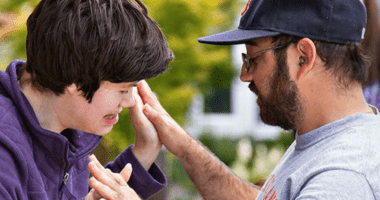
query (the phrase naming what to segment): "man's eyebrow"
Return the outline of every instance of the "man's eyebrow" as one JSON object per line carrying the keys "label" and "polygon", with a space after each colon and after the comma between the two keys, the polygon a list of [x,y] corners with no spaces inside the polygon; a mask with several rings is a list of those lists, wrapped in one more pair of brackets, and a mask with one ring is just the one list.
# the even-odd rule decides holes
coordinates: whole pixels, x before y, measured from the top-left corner
{"label": "man's eyebrow", "polygon": [[251,40],[249,41],[247,41],[246,44],[252,46],[256,46],[257,47],[258,46],[256,42]]}

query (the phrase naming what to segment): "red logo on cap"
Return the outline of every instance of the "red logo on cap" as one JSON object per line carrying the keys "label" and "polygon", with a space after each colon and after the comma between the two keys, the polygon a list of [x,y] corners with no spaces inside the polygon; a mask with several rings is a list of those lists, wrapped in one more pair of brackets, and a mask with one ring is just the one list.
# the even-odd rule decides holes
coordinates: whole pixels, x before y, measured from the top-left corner
{"label": "red logo on cap", "polygon": [[244,15],[248,9],[249,5],[251,1],[252,0],[248,0],[247,4],[245,8],[241,14],[242,15]]}

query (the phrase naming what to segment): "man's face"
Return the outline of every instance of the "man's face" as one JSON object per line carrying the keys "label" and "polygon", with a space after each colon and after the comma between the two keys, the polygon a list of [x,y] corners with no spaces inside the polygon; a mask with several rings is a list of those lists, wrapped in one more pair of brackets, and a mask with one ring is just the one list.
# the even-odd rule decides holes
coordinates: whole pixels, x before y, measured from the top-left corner
{"label": "man's face", "polygon": [[104,80],[101,84],[99,89],[95,92],[91,103],[89,103],[82,94],[78,93],[71,101],[68,107],[68,111],[64,119],[66,127],[82,130],[82,131],[98,135],[106,135],[118,121],[118,115],[121,111],[123,107],[132,107],[135,103],[133,96],[133,91],[138,82],[112,83]]}
{"label": "man's face", "polygon": [[[286,55],[284,55],[277,61],[273,51],[268,51],[254,57],[255,62],[252,67],[257,66],[253,69],[250,69],[248,73],[243,66],[241,80],[246,82],[250,82],[249,87],[258,97],[257,102],[260,108],[260,116],[263,122],[267,124],[279,126],[286,130],[295,129],[299,126],[303,118],[303,109],[298,88],[295,82],[290,78],[289,71],[286,60]],[[251,45],[247,44],[247,54],[251,54],[259,50],[272,47],[271,39],[260,39]]]}

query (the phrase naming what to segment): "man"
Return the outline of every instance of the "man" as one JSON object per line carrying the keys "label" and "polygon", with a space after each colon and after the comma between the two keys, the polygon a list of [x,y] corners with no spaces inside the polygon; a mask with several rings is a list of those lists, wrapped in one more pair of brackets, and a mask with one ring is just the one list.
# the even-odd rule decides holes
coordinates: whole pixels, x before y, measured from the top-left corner
{"label": "man", "polygon": [[[162,146],[152,125],[142,112],[142,104],[135,87],[140,80],[156,76],[164,72],[173,58],[165,38],[156,23],[148,16],[146,7],[138,0],[134,2],[126,0],[41,0],[27,21],[27,61],[13,61],[5,72],[0,71],[0,158],[0,199],[71,199],[134,199],[147,198],[165,186],[166,180],[158,166],[153,163]],[[136,143],[124,151],[111,163],[104,168],[92,155],[89,159],[89,153],[99,144],[102,135],[107,134],[118,120],[118,115],[124,107],[130,108],[130,114],[136,133]],[[93,176],[89,181],[89,171]],[[92,189],[89,193],[89,185]]]}
{"label": "man", "polygon": [[243,61],[240,78],[245,82],[249,82],[249,89],[258,95],[257,101],[262,119],[266,124],[277,125],[288,130],[295,130],[296,140],[289,148],[262,188],[243,181],[236,176],[219,160],[203,146],[189,135],[166,113],[150,90],[147,84],[143,82],[137,85],[144,104],[144,113],[153,123],[161,140],[168,150],[180,159],[189,176],[204,199],[380,199],[380,145],[380,120],[377,109],[367,104],[363,96],[362,87],[367,75],[368,60],[361,53],[360,42],[364,33],[366,21],[366,11],[364,5],[358,0],[251,0],[243,13],[238,29],[198,39],[203,43],[222,45],[245,44],[247,53],[242,55]]}

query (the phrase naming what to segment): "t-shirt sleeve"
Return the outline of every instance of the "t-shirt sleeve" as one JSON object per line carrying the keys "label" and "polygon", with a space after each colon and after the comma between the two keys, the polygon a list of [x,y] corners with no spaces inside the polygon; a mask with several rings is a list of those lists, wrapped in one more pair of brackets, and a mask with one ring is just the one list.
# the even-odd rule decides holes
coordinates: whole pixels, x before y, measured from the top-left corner
{"label": "t-shirt sleeve", "polygon": [[356,172],[344,170],[330,170],[321,173],[314,176],[306,182],[300,191],[299,195],[294,199],[299,200],[313,199],[318,200],[332,200],[341,199],[350,200],[363,199],[370,200],[375,199],[373,195],[372,190],[366,179],[363,175]]}
{"label": "t-shirt sleeve", "polygon": [[105,167],[111,170],[116,173],[118,173],[123,169],[126,164],[130,163],[132,166],[132,174],[128,182],[129,186],[135,190],[137,194],[144,199],[146,199],[166,186],[167,182],[165,177],[163,173],[158,166],[154,162],[151,167],[147,172],[142,166],[134,155],[131,149],[132,145],[128,147],[128,148],[118,155],[114,161],[106,165]]}

